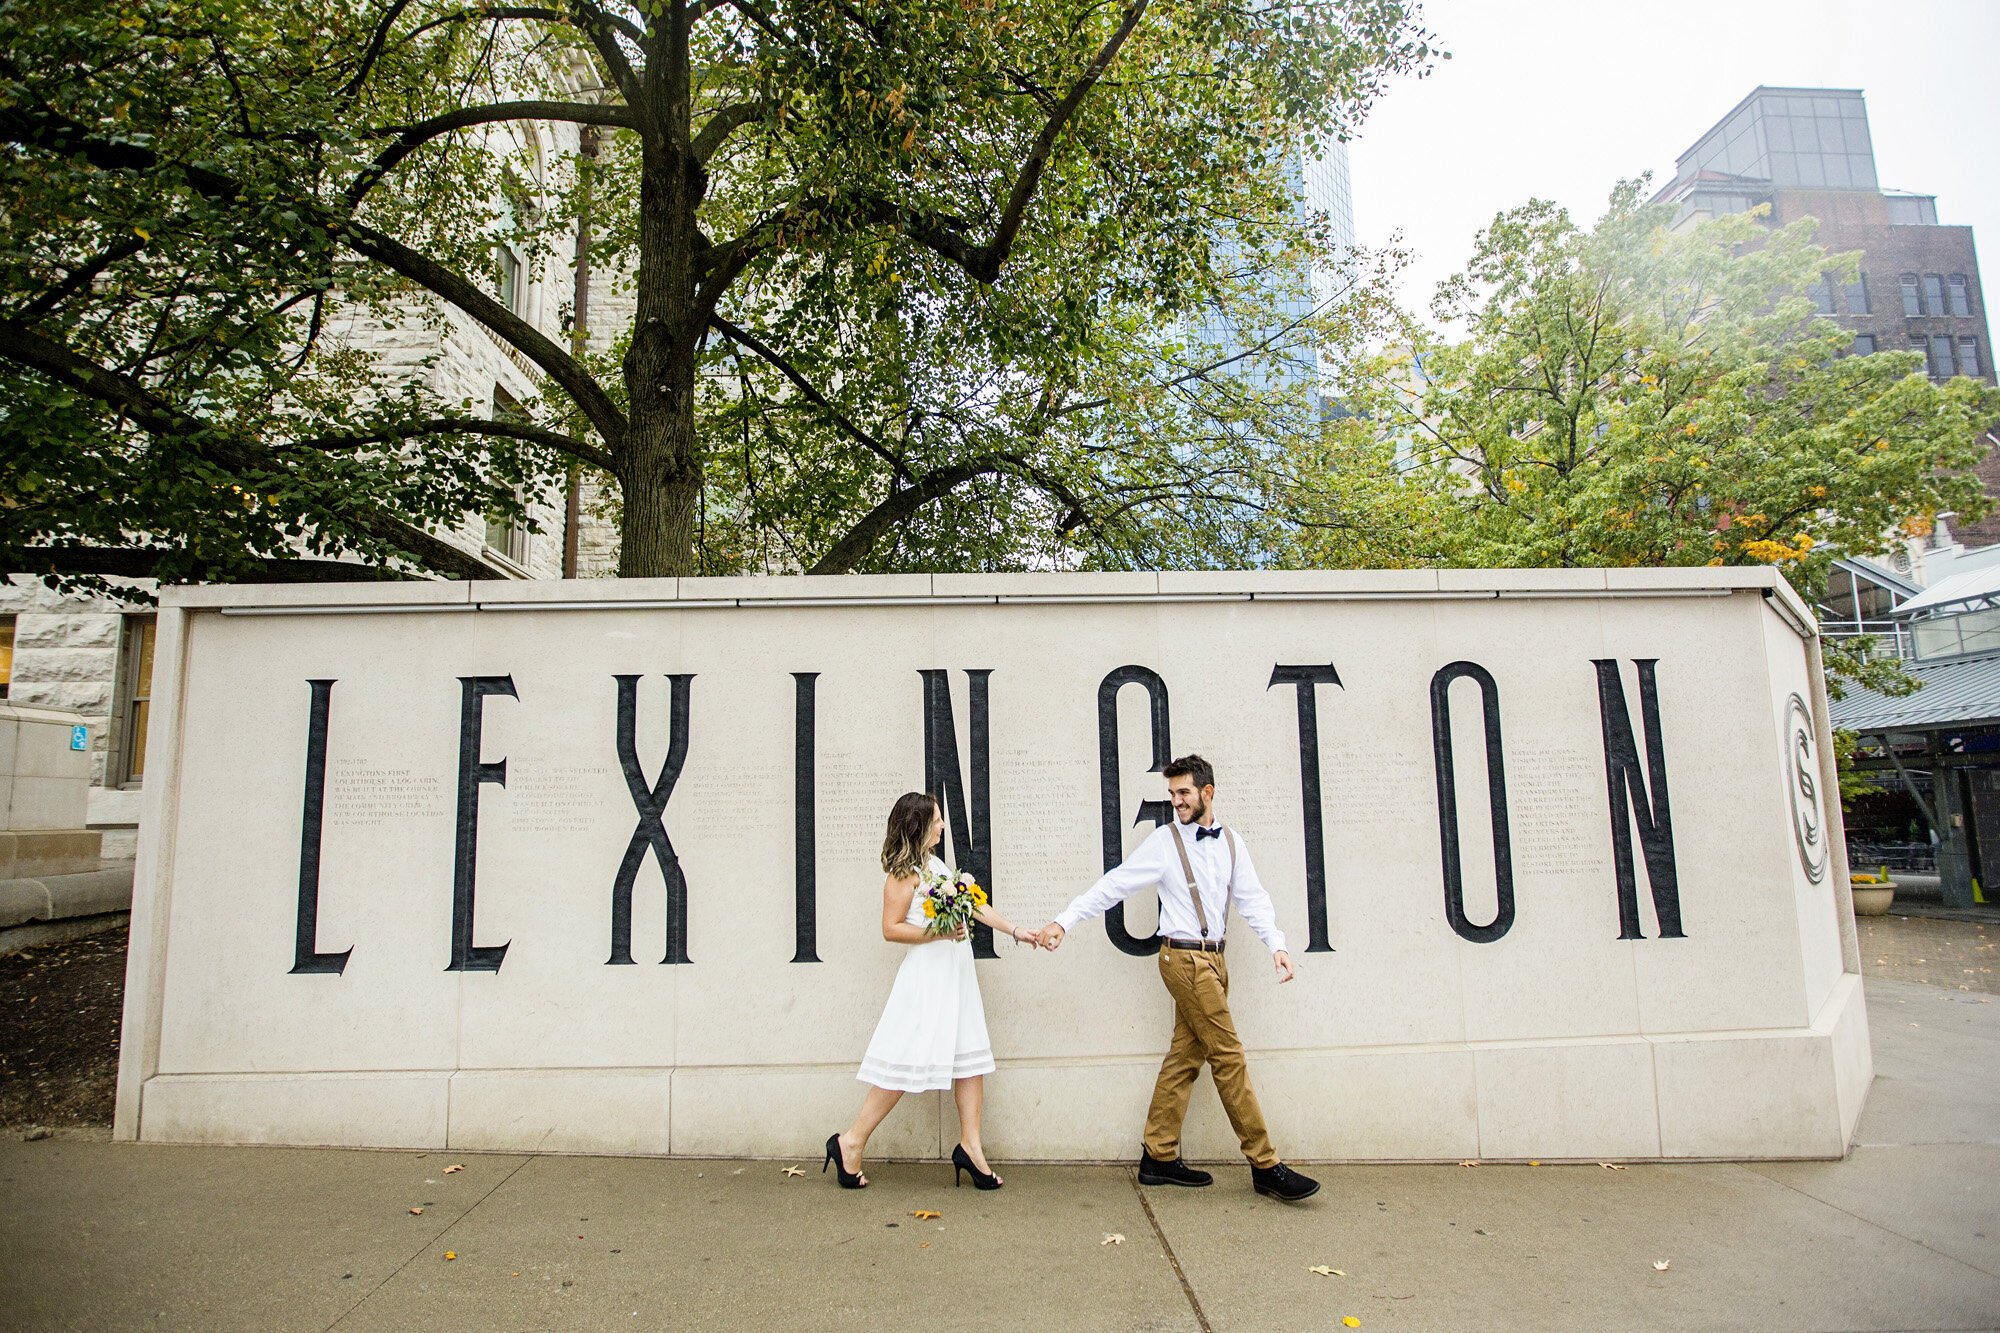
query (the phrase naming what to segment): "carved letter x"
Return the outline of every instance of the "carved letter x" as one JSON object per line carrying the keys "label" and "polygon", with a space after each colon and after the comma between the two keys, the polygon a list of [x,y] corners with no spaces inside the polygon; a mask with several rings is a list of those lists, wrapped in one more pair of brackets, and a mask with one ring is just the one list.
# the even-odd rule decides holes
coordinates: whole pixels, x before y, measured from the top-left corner
{"label": "carved letter x", "polygon": [[614,881],[611,928],[612,949],[608,964],[633,964],[630,950],[632,899],[637,874],[650,848],[658,861],[666,887],[666,951],[663,964],[689,963],[686,948],[686,884],[673,846],[663,824],[663,813],[684,765],[689,733],[689,698],[692,675],[671,675],[669,751],[657,782],[649,786],[638,759],[636,735],[637,675],[618,675],[617,747],[619,758],[639,819]]}

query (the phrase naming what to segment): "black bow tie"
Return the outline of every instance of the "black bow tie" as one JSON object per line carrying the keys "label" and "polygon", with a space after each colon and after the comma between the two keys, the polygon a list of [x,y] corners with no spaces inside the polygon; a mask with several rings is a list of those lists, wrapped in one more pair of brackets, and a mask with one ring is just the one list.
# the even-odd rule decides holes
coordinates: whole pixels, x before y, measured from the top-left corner
{"label": "black bow tie", "polygon": [[1223,831],[1219,825],[1212,827],[1197,827],[1195,831],[1195,837],[1198,842],[1204,839],[1220,837]]}

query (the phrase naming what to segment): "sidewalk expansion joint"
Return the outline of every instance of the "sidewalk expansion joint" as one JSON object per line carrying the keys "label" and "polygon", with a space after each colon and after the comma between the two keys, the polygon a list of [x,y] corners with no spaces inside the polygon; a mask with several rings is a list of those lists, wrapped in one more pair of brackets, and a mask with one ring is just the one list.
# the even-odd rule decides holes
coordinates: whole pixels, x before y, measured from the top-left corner
{"label": "sidewalk expansion joint", "polygon": [[2000,1278],[2000,1274],[1967,1260],[1939,1249],[1916,1237],[1908,1235],[1875,1219],[1862,1215],[1789,1182],[1770,1175],[1760,1169],[1758,1163],[1744,1163],[1742,1168],[1760,1178],[1846,1216],[1866,1226],[1897,1238],[1950,1262],[1964,1267],[1989,1278]]}
{"label": "sidewalk expansion joint", "polygon": [[1160,1224],[1143,1187],[1138,1184],[1136,1170],[1128,1169],[1128,1176],[1143,1211],[1179,1283],[1201,1333],[1213,1333],[1212,1327],[1188,1278]]}
{"label": "sidewalk expansion joint", "polygon": [[530,1153],[468,1206],[438,1233],[427,1240],[407,1258],[331,1323],[327,1326],[326,1333],[330,1333],[394,1280],[423,1254],[442,1243],[447,1235],[537,1156]]}

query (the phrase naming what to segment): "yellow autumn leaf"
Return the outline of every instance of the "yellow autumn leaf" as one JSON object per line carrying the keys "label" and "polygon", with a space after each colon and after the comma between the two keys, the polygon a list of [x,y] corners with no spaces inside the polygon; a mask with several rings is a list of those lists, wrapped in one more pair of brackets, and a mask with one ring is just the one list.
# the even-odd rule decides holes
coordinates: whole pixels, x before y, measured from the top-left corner
{"label": "yellow autumn leaf", "polygon": [[465,1170],[464,1164],[454,1164],[448,1166],[443,1169],[443,1174],[449,1174]]}
{"label": "yellow autumn leaf", "polygon": [[412,1207],[407,1210],[412,1215],[421,1215],[424,1211],[424,1207]]}
{"label": "yellow autumn leaf", "polygon": [[1358,1318],[1351,1316],[1344,1316],[1341,1322],[1344,1326],[1350,1328],[1360,1328],[1361,1322]]}
{"label": "yellow autumn leaf", "polygon": [[151,238],[150,233],[142,228],[135,226],[133,229],[136,235],[144,242],[150,242]]}
{"label": "yellow autumn leaf", "polygon": [[443,1259],[447,1261],[455,1261],[457,1257],[456,1252],[447,1250],[443,1255]]}
{"label": "yellow autumn leaf", "polygon": [[909,1215],[918,1220],[929,1220],[941,1218],[941,1213],[933,1210],[916,1210]]}

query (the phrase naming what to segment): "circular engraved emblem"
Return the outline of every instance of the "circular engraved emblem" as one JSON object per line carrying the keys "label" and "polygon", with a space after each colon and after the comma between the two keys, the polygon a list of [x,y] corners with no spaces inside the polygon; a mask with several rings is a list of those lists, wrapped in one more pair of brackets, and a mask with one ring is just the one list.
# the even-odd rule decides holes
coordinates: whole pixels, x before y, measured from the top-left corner
{"label": "circular engraved emblem", "polygon": [[1792,821],[1799,858],[1810,882],[1818,885],[1826,873],[1828,854],[1816,730],[1808,707],[1802,696],[1793,692],[1788,703],[1785,727],[1786,761]]}

